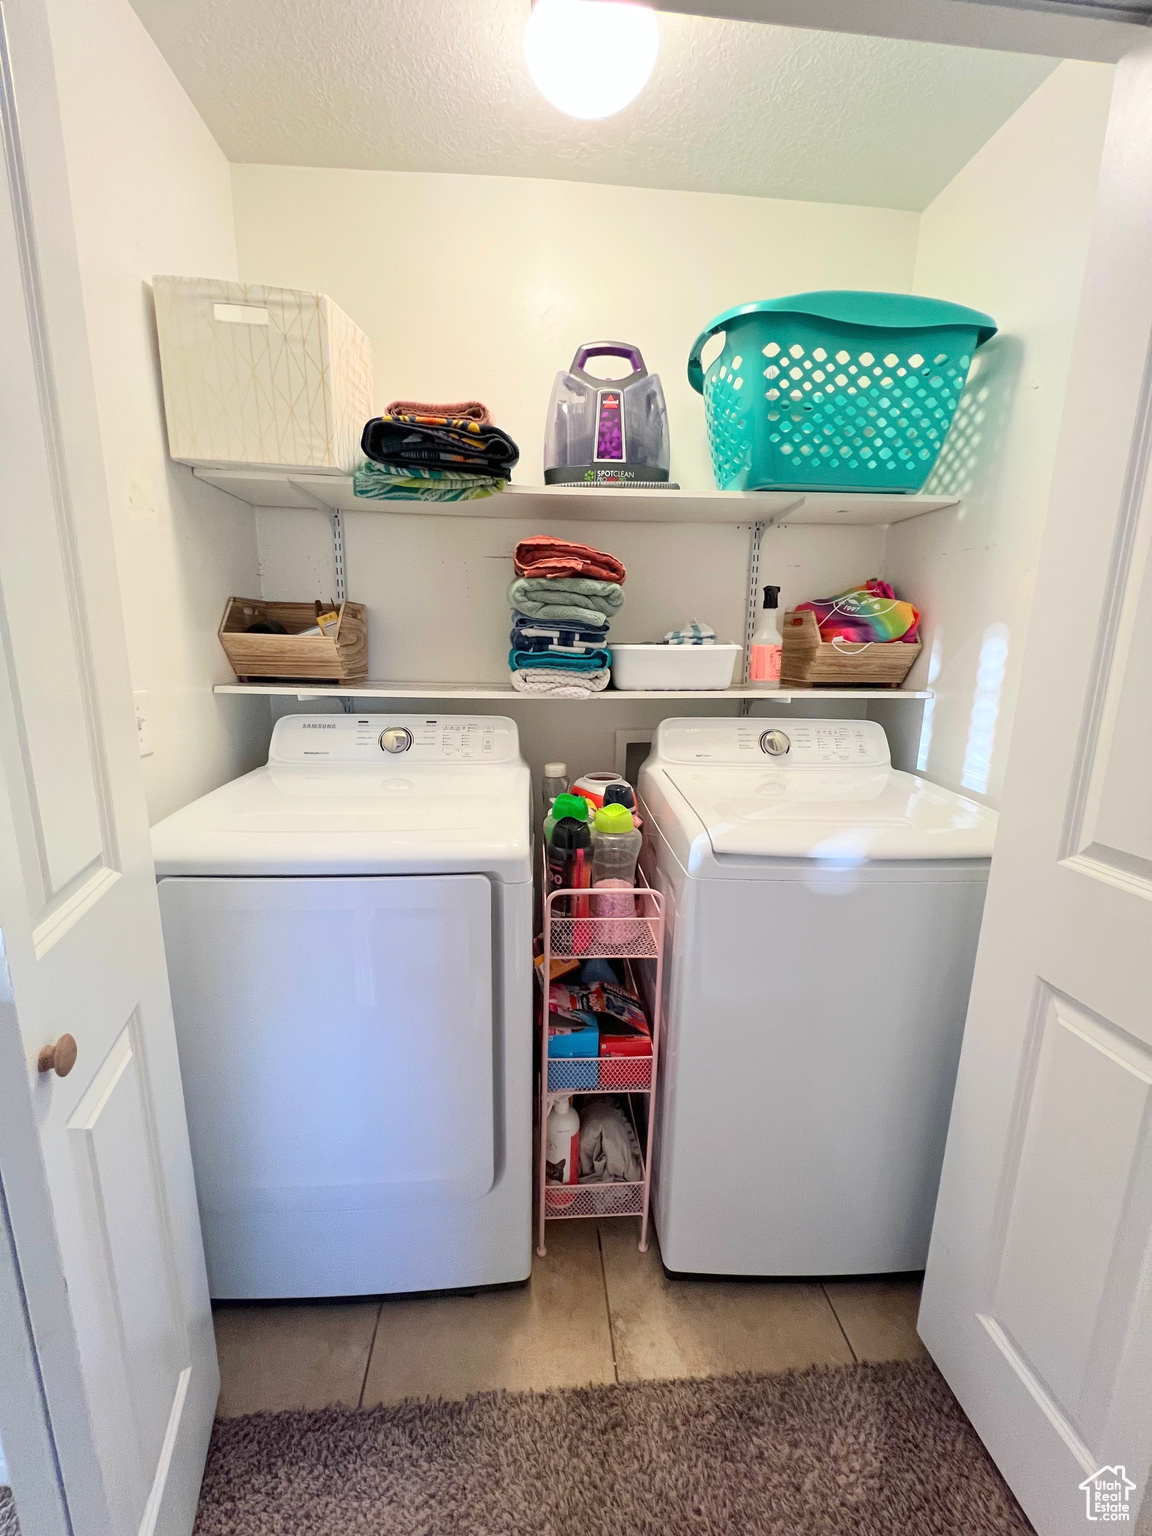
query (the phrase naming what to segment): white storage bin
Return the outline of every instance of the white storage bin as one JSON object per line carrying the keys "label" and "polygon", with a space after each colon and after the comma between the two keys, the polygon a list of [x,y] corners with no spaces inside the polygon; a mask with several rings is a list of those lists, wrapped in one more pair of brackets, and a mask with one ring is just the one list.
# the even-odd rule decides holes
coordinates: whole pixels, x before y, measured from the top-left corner
{"label": "white storage bin", "polygon": [[677,645],[652,643],[610,645],[612,683],[615,688],[623,690],[723,690],[731,685],[735,664],[743,648],[735,643],[715,643],[711,645]]}
{"label": "white storage bin", "polygon": [[361,431],[373,412],[372,347],[366,335],[325,295],[211,279],[156,276],[153,282],[169,449],[173,459],[193,465],[325,470],[350,473],[358,460]]}

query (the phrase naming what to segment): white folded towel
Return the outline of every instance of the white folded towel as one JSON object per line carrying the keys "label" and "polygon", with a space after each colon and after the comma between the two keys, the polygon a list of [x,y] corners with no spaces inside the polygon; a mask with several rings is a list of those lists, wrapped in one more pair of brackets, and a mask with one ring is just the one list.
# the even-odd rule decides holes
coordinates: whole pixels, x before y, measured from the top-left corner
{"label": "white folded towel", "polygon": [[605,689],[610,681],[610,670],[606,669],[584,672],[538,667],[511,670],[510,676],[512,688],[521,693],[563,698],[586,698]]}

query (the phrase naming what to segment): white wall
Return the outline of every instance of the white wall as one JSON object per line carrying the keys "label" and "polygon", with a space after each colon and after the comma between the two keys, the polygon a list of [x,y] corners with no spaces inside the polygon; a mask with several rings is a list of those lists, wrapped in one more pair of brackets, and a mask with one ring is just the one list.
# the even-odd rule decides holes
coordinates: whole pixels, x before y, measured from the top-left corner
{"label": "white wall", "polygon": [[610,338],[639,344],[649,369],[661,375],[668,401],[674,477],[687,487],[711,487],[701,404],[684,375],[690,344],[720,310],[768,294],[838,286],[906,288],[912,277],[918,215],[902,211],[517,178],[238,165],[233,170],[238,257],[243,279],[326,291],[366,330],[374,343],[377,407],[397,396],[435,400],[482,397],[522,448],[517,480],[542,484],[542,441],[551,383],[582,341]]}
{"label": "white wall", "polygon": [[[1020,650],[1059,422],[1111,78],[1109,66],[1063,64],[921,216],[884,210],[490,177],[241,166],[232,169],[239,270],[243,279],[326,290],[370,333],[375,348],[378,409],[394,396],[484,398],[523,448],[518,480],[539,483],[544,419],[552,379],[580,341],[609,335],[638,343],[667,388],[675,477],[687,487],[710,485],[701,402],[687,387],[683,363],[696,332],[716,312],[742,299],[828,285],[914,290],[973,304],[998,318],[1002,334],[984,353],[936,481],[965,495],[962,508],[895,526],[889,531],[775,530],[766,541],[762,579],[781,581],[787,603],[880,571],[925,611],[925,653],[911,682],[931,678],[939,695],[920,737],[920,761],[931,778],[996,799],[1008,743]],[[347,516],[350,591],[369,605],[373,677],[496,680],[503,672],[507,614],[502,599],[513,544],[532,524],[363,513]],[[628,601],[615,629],[617,639],[653,639],[688,616],[706,619],[727,637],[740,639],[748,536],[742,528],[556,524],[551,531],[611,547],[629,566]],[[332,588],[327,523],[316,513],[258,513],[264,593],[282,597],[329,596]],[[563,718],[592,759],[604,761],[621,711],[640,718],[622,703]],[[901,705],[905,733],[918,716]]]}
{"label": "white wall", "polygon": [[[995,803],[1002,784],[1037,559],[1066,384],[1113,72],[1110,65],[1064,62],[921,215],[914,290],[971,305],[994,316],[1002,333],[980,353],[953,431],[929,487],[963,494],[961,507],[892,526],[885,551],[885,573],[925,614],[924,652],[909,682],[929,680],[937,695],[921,737],[919,761],[929,777],[952,788],[976,791]],[[1078,622],[1075,592],[1068,594],[1068,622]]]}
{"label": "white wall", "polygon": [[[723,308],[765,294],[851,284],[906,290],[911,281],[917,219],[908,212],[509,178],[236,166],[233,170],[240,274],[244,279],[327,291],[373,338],[378,408],[399,395],[429,399],[483,398],[522,448],[516,480],[541,484],[545,416],[554,374],[568,365],[579,342],[607,337],[636,343],[663,380],[669,408],[673,477],[687,487],[711,487],[702,403],[686,382],[687,353],[699,330]],[[693,616],[711,623],[725,639],[742,640],[749,530],[732,526],[595,524],[404,516],[364,510],[345,516],[350,594],[369,605],[371,677],[478,681],[506,679],[509,618],[505,599],[515,541],[531,531],[548,531],[610,549],[628,566],[625,607],[612,629],[616,640],[653,640]],[[781,583],[786,602],[832,590],[879,571],[883,530],[786,529],[767,533],[762,580]],[[681,707],[621,703],[576,708],[562,705],[513,705],[530,761],[558,754],[578,770],[611,764],[615,729],[654,722]],[[331,595],[328,523],[319,514],[263,510],[258,518],[265,595],[289,598]]]}
{"label": "white wall", "polygon": [[229,168],[221,152],[126,0],[50,0],[49,8],[133,683],[147,692],[155,751],[142,764],[153,821],[262,759],[269,726],[265,701],[213,697],[211,683],[233,678],[215,634],[227,596],[258,592],[258,560],[253,513],[247,506],[192,479],[191,471],[167,460],[148,279],[157,272],[231,276],[236,265]]}

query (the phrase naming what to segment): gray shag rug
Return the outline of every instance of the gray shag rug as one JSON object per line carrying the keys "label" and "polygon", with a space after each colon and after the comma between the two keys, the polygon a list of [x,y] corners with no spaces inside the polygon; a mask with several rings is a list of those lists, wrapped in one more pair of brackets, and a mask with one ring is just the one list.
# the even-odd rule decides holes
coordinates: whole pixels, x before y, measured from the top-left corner
{"label": "gray shag rug", "polygon": [[19,1527],[16,1514],[14,1499],[10,1486],[0,1487],[0,1536],[19,1536]]}
{"label": "gray shag rug", "polygon": [[194,1536],[635,1536],[998,1536],[1024,1536],[1032,1530],[935,1366],[918,1361],[803,1370],[790,1373],[641,1383],[532,1394],[486,1393],[459,1402],[409,1401],[394,1407],[265,1413],[216,1422]]}

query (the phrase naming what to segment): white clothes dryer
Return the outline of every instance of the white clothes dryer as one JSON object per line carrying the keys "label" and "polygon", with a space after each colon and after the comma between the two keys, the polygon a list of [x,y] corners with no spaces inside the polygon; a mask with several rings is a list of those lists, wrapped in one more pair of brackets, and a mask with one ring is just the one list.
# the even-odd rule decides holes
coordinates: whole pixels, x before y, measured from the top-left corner
{"label": "white clothes dryer", "polygon": [[764,1276],[859,1274],[919,1270],[926,1257],[996,824],[993,810],[892,767],[882,726],[870,721],[746,718],[665,720],[640,776],[646,876],[665,896],[670,949],[653,1180],[654,1209],[664,1265],[673,1273]]}
{"label": "white clothes dryer", "polygon": [[511,719],[461,716],[315,715],[282,717],[275,726],[267,765],[190,804],[153,828],[153,847],[211,1292],[217,1298],[321,1297],[481,1286],[525,1280],[530,1268],[532,886],[529,775]]}

